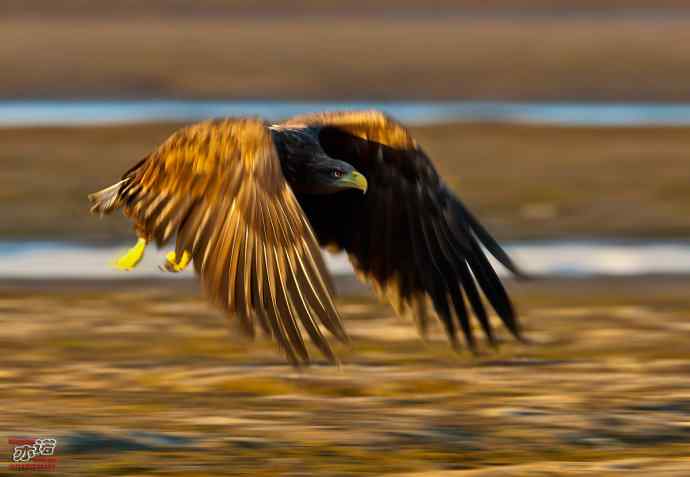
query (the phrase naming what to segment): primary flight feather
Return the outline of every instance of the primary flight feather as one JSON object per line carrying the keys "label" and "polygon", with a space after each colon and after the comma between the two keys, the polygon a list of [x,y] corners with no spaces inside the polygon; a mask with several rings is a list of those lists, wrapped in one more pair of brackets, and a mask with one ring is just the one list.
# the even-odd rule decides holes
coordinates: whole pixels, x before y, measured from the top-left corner
{"label": "primary flight feather", "polygon": [[320,325],[342,342],[348,339],[333,301],[333,289],[318,246],[346,251],[357,273],[388,299],[398,313],[412,312],[423,335],[427,332],[427,299],[439,317],[453,346],[458,347],[458,326],[471,350],[476,348],[468,307],[473,311],[490,343],[496,343],[480,290],[508,329],[519,339],[521,330],[509,298],[479,243],[515,274],[520,272],[487,231],[444,184],[426,155],[403,126],[377,111],[314,114],[297,117],[273,126],[257,119],[240,118],[208,121],[176,131],[166,142],[124,174],[120,182],[90,196],[93,212],[103,214],[120,208],[133,222],[140,242],[117,264],[122,268],[135,267],[147,243],[154,241],[160,248],[174,240],[175,248],[164,267],[170,271],[179,271],[192,261],[211,300],[239,319],[245,331],[253,335],[256,323],[276,340],[294,365],[310,361],[302,335],[303,329],[328,360],[336,359]]}

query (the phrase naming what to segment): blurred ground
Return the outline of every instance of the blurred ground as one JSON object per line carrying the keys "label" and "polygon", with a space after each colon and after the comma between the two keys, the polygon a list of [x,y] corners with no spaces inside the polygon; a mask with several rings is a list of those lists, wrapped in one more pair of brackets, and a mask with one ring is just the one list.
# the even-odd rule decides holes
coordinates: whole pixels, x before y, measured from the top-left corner
{"label": "blurred ground", "polygon": [[[690,170],[687,166],[690,137],[689,128],[580,128],[479,124],[448,124],[412,128],[412,132],[434,160],[445,179],[500,239],[579,237],[668,237],[685,238],[690,235]],[[4,186],[0,190],[0,229],[3,239],[55,239],[79,241],[131,239],[130,225],[118,214],[101,221],[88,215],[87,194],[116,182],[122,173],[147,154],[179,125],[160,124],[83,128],[0,129],[0,161]]]}
{"label": "blurred ground", "polygon": [[687,475],[690,437],[690,396],[688,279],[661,278],[510,283],[533,347],[506,341],[499,350],[477,358],[451,352],[440,334],[425,345],[417,338],[413,324],[394,317],[389,309],[362,296],[343,297],[339,303],[354,341],[351,349],[337,347],[344,364],[338,368],[318,364],[302,371],[292,370],[268,342],[251,344],[228,332],[220,314],[208,307],[189,283],[121,283],[61,284],[0,283],[0,343],[5,357],[0,365],[0,425],[6,435],[32,434],[58,437],[59,475],[335,475],[406,473],[429,476],[452,470],[456,476],[523,475]]}
{"label": "blurred ground", "polygon": [[194,98],[403,99],[617,100],[690,100],[690,10],[684,1],[558,1],[536,0],[480,2],[476,0],[425,2],[333,2],[301,1],[290,7],[281,2],[205,2],[7,1],[0,6],[0,98],[113,98],[190,97]]}

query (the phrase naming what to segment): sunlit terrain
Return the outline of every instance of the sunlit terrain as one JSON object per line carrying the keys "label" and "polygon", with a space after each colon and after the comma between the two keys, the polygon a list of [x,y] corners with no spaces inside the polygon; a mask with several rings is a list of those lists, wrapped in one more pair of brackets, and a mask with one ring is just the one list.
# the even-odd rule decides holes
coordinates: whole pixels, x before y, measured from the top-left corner
{"label": "sunlit terrain", "polygon": [[7,435],[22,435],[26,430],[58,437],[59,469],[67,475],[217,475],[224,472],[264,475],[325,473],[329,475],[450,470],[486,469],[469,475],[497,475],[486,466],[506,466],[500,475],[523,475],[540,470],[570,476],[587,469],[603,476],[667,469],[670,475],[687,475],[690,397],[688,280],[594,280],[511,283],[532,345],[515,344],[506,336],[499,350],[487,350],[479,357],[451,352],[439,329],[425,345],[417,336],[413,323],[394,317],[390,310],[361,295],[339,300],[353,343],[352,348],[338,347],[341,367],[323,365],[314,349],[315,365],[302,371],[293,370],[266,339],[247,342],[199,297],[191,284],[130,283],[0,288],[0,311],[7,326],[0,328],[0,338],[6,357],[0,368],[1,425]]}

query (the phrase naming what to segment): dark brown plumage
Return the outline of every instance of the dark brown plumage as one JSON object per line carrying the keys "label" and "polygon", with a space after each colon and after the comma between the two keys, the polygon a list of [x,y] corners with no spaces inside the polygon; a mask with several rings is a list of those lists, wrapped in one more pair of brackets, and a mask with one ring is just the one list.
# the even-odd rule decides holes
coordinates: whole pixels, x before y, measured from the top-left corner
{"label": "dark brown plumage", "polygon": [[427,156],[402,126],[377,111],[306,115],[272,126],[256,119],[232,119],[206,122],[180,130],[127,173],[119,183],[92,196],[94,212],[105,213],[120,207],[134,222],[137,235],[162,247],[174,238],[177,257],[188,252],[211,300],[239,318],[248,334],[253,334],[255,321],[280,344],[293,364],[310,361],[300,330],[304,329],[329,361],[336,359],[318,324],[322,323],[339,340],[348,339],[332,300],[332,288],[318,245],[346,251],[358,273],[389,300],[398,313],[413,312],[423,335],[427,329],[427,297],[440,318],[453,346],[458,347],[457,330],[459,325],[471,350],[476,346],[466,302],[470,306],[491,343],[496,341],[479,290],[484,294],[508,329],[517,337],[521,336],[516,316],[504,288],[480,247],[480,242],[513,273],[519,271],[496,242],[443,183]]}

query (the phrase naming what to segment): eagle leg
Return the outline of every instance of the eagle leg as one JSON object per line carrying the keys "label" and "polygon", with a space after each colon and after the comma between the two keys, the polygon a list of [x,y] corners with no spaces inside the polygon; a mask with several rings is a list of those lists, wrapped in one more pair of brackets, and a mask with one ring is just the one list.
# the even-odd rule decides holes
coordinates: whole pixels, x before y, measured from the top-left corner
{"label": "eagle leg", "polygon": [[175,273],[179,272],[185,269],[189,264],[191,260],[191,254],[184,250],[182,256],[178,262],[175,251],[170,251],[166,256],[166,261],[162,267],[164,269],[170,272]]}
{"label": "eagle leg", "polygon": [[143,257],[147,242],[144,238],[139,238],[135,246],[131,248],[122,256],[112,262],[113,267],[122,271],[129,271],[136,267]]}

